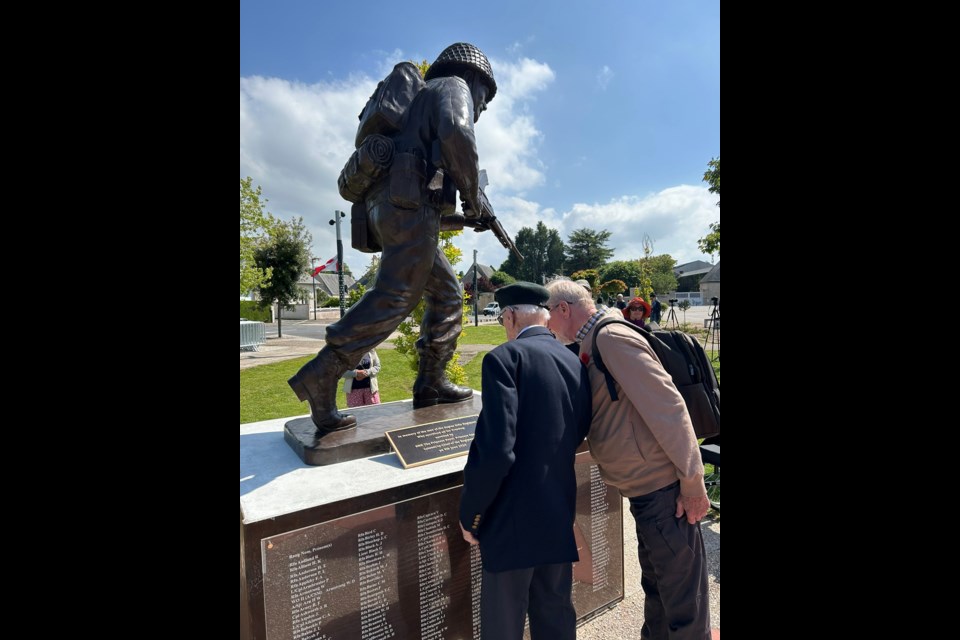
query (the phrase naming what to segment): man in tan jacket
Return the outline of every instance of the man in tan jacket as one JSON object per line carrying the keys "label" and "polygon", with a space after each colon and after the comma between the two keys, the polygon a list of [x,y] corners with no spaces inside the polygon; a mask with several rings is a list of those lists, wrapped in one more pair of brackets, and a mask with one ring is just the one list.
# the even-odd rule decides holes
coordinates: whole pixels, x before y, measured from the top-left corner
{"label": "man in tan jacket", "polygon": [[[709,508],[698,444],[684,401],[647,341],[632,329],[618,323],[609,324],[608,318],[623,317],[617,309],[597,308],[588,292],[572,281],[557,280],[547,284],[551,317],[548,327],[563,341],[580,343],[580,357],[588,369],[593,400],[593,417],[587,441],[605,482],[616,487],[629,500],[636,523],[645,602],[645,617],[642,637],[656,639],[710,639],[706,557],[699,524]],[[594,341],[598,339],[604,362],[616,382],[619,401],[612,401],[604,376],[591,359]]]}

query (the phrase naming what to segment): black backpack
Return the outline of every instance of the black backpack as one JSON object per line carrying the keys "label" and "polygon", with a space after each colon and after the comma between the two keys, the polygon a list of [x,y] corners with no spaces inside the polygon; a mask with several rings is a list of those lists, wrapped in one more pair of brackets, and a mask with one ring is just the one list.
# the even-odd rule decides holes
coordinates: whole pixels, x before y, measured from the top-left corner
{"label": "black backpack", "polygon": [[601,329],[610,324],[615,323],[628,326],[646,339],[669,374],[685,402],[698,439],[720,435],[720,386],[711,363],[699,341],[684,332],[662,330],[650,331],[623,320],[613,318],[599,323],[594,333],[592,358],[605,377],[608,390],[612,401],[619,401],[613,378],[604,364],[599,349],[597,338]]}

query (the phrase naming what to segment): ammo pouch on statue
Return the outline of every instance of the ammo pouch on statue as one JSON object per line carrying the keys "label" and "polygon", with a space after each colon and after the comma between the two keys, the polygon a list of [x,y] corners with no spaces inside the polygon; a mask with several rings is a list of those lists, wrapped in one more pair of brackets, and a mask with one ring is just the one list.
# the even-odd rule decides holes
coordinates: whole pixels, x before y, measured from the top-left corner
{"label": "ammo pouch on statue", "polygon": [[363,201],[364,196],[377,179],[389,168],[394,157],[394,145],[391,139],[379,134],[373,134],[366,137],[357,149],[350,157],[342,170],[338,179],[338,186],[341,197],[353,203],[358,203]]}
{"label": "ammo pouch on statue", "polygon": [[389,186],[388,190],[390,203],[399,208],[408,209],[416,209],[420,207],[425,180],[426,162],[413,153],[400,153],[395,155],[390,171]]}
{"label": "ammo pouch on statue", "polygon": [[361,199],[360,201],[353,204],[351,210],[351,244],[354,249],[366,253],[374,253],[382,251],[382,247],[377,244],[370,233],[368,225],[368,212],[365,200]]}

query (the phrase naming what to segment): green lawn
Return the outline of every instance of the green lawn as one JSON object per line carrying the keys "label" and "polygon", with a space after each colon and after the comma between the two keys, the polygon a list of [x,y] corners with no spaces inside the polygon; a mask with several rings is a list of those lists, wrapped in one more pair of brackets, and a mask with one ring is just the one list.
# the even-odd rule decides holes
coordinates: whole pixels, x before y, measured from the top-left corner
{"label": "green lawn", "polygon": [[[310,412],[306,403],[300,403],[285,381],[311,358],[307,357],[246,369],[240,372],[240,424],[276,418],[303,415]],[[377,351],[382,368],[378,378],[381,401],[387,402],[412,398],[412,387],[416,376],[407,359],[393,349],[382,349]],[[465,327],[460,344],[502,344],[506,339],[503,327],[495,326]],[[480,352],[466,366],[467,386],[481,390],[481,363],[486,352]],[[338,389],[338,406],[345,407],[345,401],[341,383]],[[712,363],[719,379],[721,363],[717,359]]]}
{"label": "green lawn", "polygon": [[[276,418],[309,414],[308,404],[299,402],[286,381],[311,357],[305,357],[246,369],[240,372],[240,424]],[[380,349],[377,353],[381,361],[381,371],[378,377],[381,402],[387,402],[412,398],[412,388],[416,374],[405,357],[391,349]],[[467,386],[480,389],[481,361],[486,352],[480,352],[465,368],[468,378]],[[338,388],[338,406],[343,409],[346,405],[341,383]]]}
{"label": "green lawn", "polygon": [[462,344],[489,344],[498,345],[506,341],[506,334],[504,328],[498,324],[488,325],[482,325],[477,327],[464,323],[462,332],[459,343]]}

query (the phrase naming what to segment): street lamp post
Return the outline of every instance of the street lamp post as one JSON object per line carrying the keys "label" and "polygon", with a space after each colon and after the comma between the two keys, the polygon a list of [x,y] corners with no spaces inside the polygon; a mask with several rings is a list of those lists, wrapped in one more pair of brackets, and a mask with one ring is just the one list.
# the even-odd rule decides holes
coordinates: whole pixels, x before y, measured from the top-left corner
{"label": "street lamp post", "polygon": [[319,259],[316,257],[311,257],[312,271],[313,292],[314,320],[318,319],[317,318],[317,309],[316,286],[316,282],[315,261]]}
{"label": "street lamp post", "polygon": [[477,251],[475,248],[473,251],[473,279],[474,307],[474,316],[475,326],[479,326],[478,315],[478,299],[479,294],[478,287],[477,264]]}
{"label": "street lamp post", "polygon": [[336,226],[338,276],[340,313],[341,319],[345,313],[344,289],[343,276],[343,248],[341,236],[341,218],[345,217],[345,213],[339,210],[335,210],[334,220],[330,220],[328,224]]}

